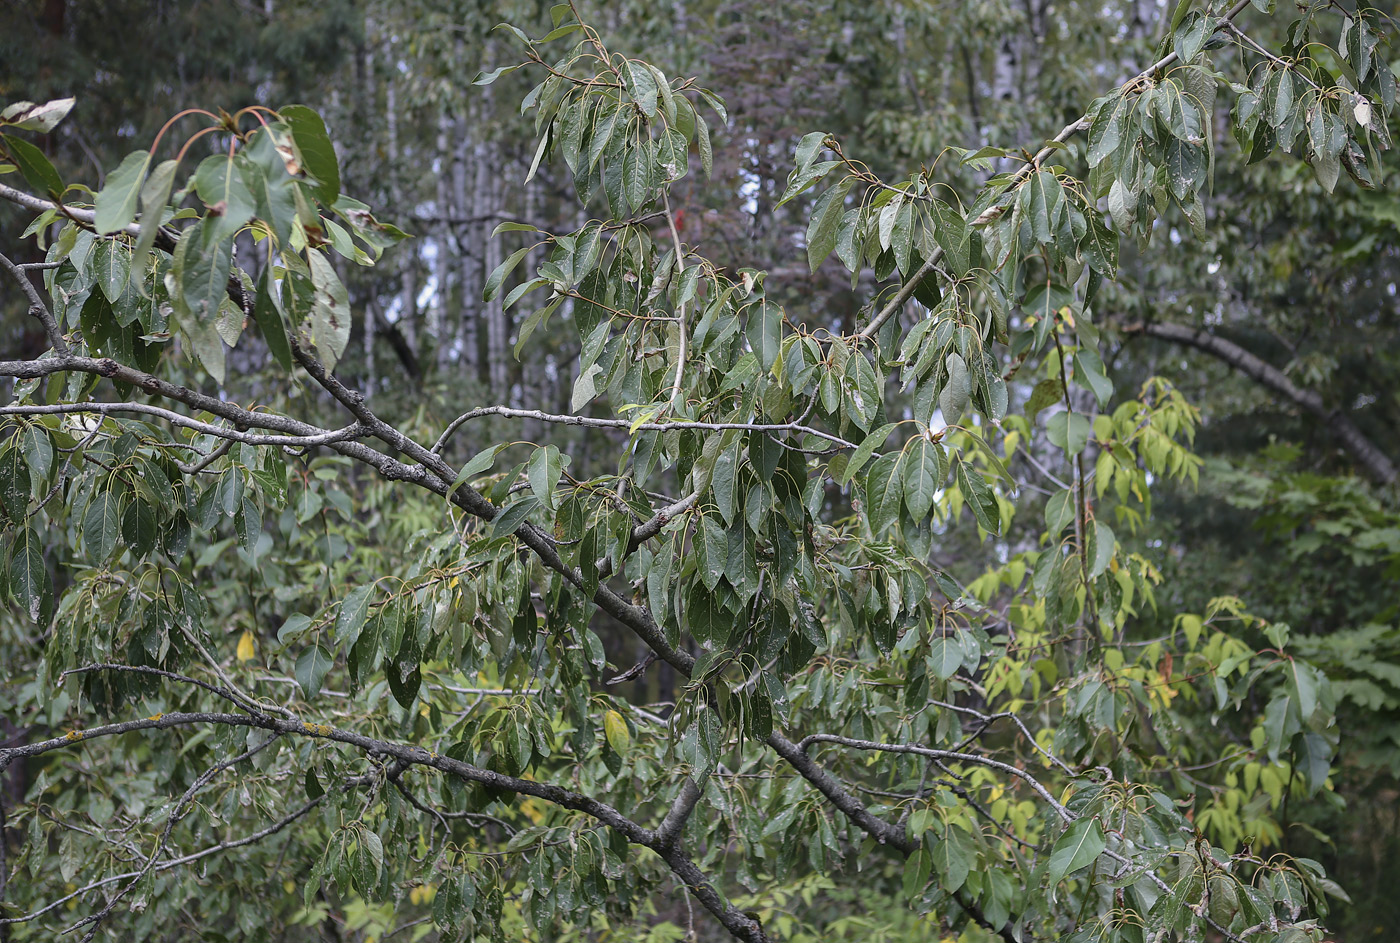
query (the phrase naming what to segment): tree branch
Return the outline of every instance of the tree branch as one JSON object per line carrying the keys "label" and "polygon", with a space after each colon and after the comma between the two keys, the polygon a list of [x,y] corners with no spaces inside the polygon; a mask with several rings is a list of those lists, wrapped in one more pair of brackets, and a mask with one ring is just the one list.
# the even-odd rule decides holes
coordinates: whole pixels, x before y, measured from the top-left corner
{"label": "tree branch", "polygon": [[[897,312],[913,293],[916,286],[935,269],[943,254],[941,246],[934,249],[921,267],[905,281],[890,300],[856,336],[860,338],[873,337],[888,319]],[[1085,115],[1068,124],[1032,157],[1031,161],[1023,165],[1011,176],[1002,192],[1012,192],[1029,178],[1039,167],[1042,162],[1057,151],[1056,145],[1062,144],[1079,132],[1089,128],[1089,118]],[[1172,51],[1121,85],[1120,89],[1132,86],[1178,60],[1177,52]],[[990,207],[969,223],[969,227],[987,224],[1005,212],[1005,204],[999,202]],[[1217,22],[1218,27],[1227,26],[1251,4],[1251,0],[1236,0],[1235,4]]]}
{"label": "tree branch", "polygon": [[1045,786],[1028,773],[1012,765],[974,754],[930,748],[914,744],[885,744],[828,734],[813,734],[804,738],[798,748],[804,750],[808,744],[821,742],[830,743],[855,749],[918,755],[940,760],[950,760],[973,763],[997,770],[1022,779],[1067,823],[1073,822],[1076,818],[1065,806],[1058,802]]}
{"label": "tree branch", "polygon": [[107,416],[116,413],[132,413],[152,416],[205,435],[250,445],[273,445],[291,448],[301,448],[323,445],[356,438],[365,432],[357,422],[337,430],[330,430],[308,435],[268,435],[243,432],[200,421],[160,407],[136,402],[85,402],[81,403],[60,403],[48,405],[14,405],[0,407],[0,416],[58,415],[63,414],[96,414]]}
{"label": "tree branch", "polygon": [[24,270],[4,255],[0,253],[0,265],[12,276],[29,300],[28,312],[41,322],[54,350],[61,355],[69,353],[69,347],[55,318]]}
{"label": "tree branch", "polygon": [[74,730],[63,736],[0,750],[0,773],[16,759],[36,756],[91,740],[142,730],[209,724],[263,729],[277,734],[323,739],[356,747],[370,755],[391,757],[405,766],[420,765],[493,788],[534,797],[589,816],[617,831],[627,840],[655,851],[732,935],[746,943],[770,943],[759,922],[729,906],[694,862],[674,845],[663,846],[657,842],[656,833],[636,823],[605,802],[547,783],[522,779],[487,770],[419,747],[375,738],[323,724],[313,724],[284,718],[211,712],[174,712],[81,730]]}
{"label": "tree branch", "polygon": [[674,420],[674,421],[634,423],[626,419],[598,418],[567,414],[552,414],[532,409],[524,409],[502,406],[487,406],[474,409],[459,416],[449,424],[430,451],[435,454],[440,453],[450,437],[465,423],[473,419],[493,415],[511,418],[531,419],[539,422],[597,428],[617,428],[632,431],[666,431],[686,429],[713,431],[741,430],[759,432],[798,432],[820,438],[842,448],[856,448],[857,444],[798,422],[788,423],[730,423]]}
{"label": "tree branch", "polygon": [[91,927],[83,938],[83,943],[90,943],[100,928],[101,922],[115,909],[117,905],[151,870],[160,855],[167,845],[174,828],[184,816],[195,794],[223,771],[257,754],[279,738],[280,734],[275,733],[268,739],[236,756],[219,762],[199,776],[187,789],[170,813],[161,835],[141,869],[97,912],[84,917],[65,930],[65,934],[91,923]]}
{"label": "tree branch", "polygon": [[668,811],[654,832],[659,847],[668,848],[677,843],[686,822],[702,794],[702,790],[690,776],[686,776]]}
{"label": "tree branch", "polygon": [[[307,802],[283,818],[259,831],[235,840],[224,841],[187,855],[161,862],[149,870],[156,873],[174,869],[224,851],[253,844],[279,832],[306,814],[322,802],[329,793],[324,794]],[[72,900],[93,890],[138,876],[140,872],[131,871],[109,876],[83,886],[33,912],[18,917],[0,918],[0,925],[30,922]],[[356,779],[346,784],[345,789],[359,783]]]}

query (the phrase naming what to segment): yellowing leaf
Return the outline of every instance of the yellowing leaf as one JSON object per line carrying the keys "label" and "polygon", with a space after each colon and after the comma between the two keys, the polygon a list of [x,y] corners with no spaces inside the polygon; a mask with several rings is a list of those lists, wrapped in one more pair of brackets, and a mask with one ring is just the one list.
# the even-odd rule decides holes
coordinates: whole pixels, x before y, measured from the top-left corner
{"label": "yellowing leaf", "polygon": [[605,735],[610,746],[620,755],[625,753],[630,744],[630,735],[625,720],[620,713],[615,710],[609,710],[604,717],[604,727]]}
{"label": "yellowing leaf", "polygon": [[255,658],[256,649],[255,640],[251,631],[245,630],[242,635],[237,645],[236,654],[238,661],[243,662],[248,662]]}

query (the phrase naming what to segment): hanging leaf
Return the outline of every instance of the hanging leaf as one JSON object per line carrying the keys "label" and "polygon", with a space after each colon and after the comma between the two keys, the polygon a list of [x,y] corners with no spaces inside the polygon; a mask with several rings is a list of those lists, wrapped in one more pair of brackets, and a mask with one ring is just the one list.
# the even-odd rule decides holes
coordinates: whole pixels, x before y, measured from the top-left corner
{"label": "hanging leaf", "polygon": [[306,700],[311,701],[319,694],[323,680],[333,664],[332,655],[323,647],[318,644],[304,649],[296,660],[294,674]]}
{"label": "hanging leaf", "polygon": [[1106,841],[1102,827],[1095,818],[1086,816],[1074,821],[1056,841],[1047,864],[1047,878],[1051,885],[1057,884],[1069,874],[1093,863],[1106,847]]}
{"label": "hanging leaf", "polygon": [[137,151],[127,155],[117,169],[107,175],[104,188],[96,195],[94,227],[99,235],[107,235],[123,229],[133,222],[140,194],[153,155],[147,151]]}
{"label": "hanging leaf", "polygon": [[348,345],[351,327],[348,293],[325,254],[319,250],[307,249],[307,255],[315,288],[315,297],[310,320],[310,338],[328,371],[332,371]]}
{"label": "hanging leaf", "polygon": [[288,125],[298,159],[303,169],[316,183],[315,191],[318,198],[327,206],[333,206],[338,199],[341,185],[340,173],[334,147],[321,117],[317,112],[304,105],[297,104],[284,106],[278,110],[279,117]]}

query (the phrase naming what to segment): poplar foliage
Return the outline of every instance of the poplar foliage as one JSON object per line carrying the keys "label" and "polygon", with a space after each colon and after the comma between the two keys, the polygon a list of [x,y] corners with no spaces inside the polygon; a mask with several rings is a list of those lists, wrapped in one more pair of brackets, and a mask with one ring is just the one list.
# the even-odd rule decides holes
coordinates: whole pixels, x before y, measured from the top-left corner
{"label": "poplar foliage", "polygon": [[[572,188],[578,226],[502,220],[480,294],[511,327],[501,358],[546,345],[569,380],[565,404],[522,403],[488,378],[486,397],[452,404],[450,420],[381,403],[352,342],[375,328],[351,291],[359,274],[415,251],[406,206],[370,205],[350,185],[361,142],[335,138],[319,110],[303,104],[188,113],[109,168],[99,189],[62,174],[34,142],[65,119],[74,101],[13,102],[0,113],[1,196],[25,210],[37,266],[3,265],[45,339],[42,353],[0,362],[14,394],[0,412],[6,635],[16,654],[0,704],[16,735],[0,746],[0,768],[25,786],[6,812],[0,930],[19,941],[71,929],[88,937],[292,939],[321,927],[367,939],[809,939],[1324,940],[1328,911],[1347,894],[1318,860],[1288,853],[1289,809],[1328,803],[1342,765],[1339,698],[1371,693],[1324,667],[1336,651],[1257,611],[1247,592],[1177,609],[1154,540],[1153,493],[1199,482],[1199,407],[1167,376],[1124,377],[1104,363],[1124,261],[1210,239],[1216,151],[1235,165],[1305,166],[1328,195],[1381,181],[1396,87],[1378,14],[1180,2],[1147,68],[1104,86],[1055,136],[1003,146],[953,146],[911,173],[894,174],[826,130],[801,134],[776,190],[728,194],[802,216],[793,252],[813,274],[840,264],[860,300],[854,319],[824,319],[679,220],[672,194],[715,173],[717,146],[739,126],[718,89],[615,47],[571,3],[491,34],[501,61],[473,78],[483,96],[530,76],[514,120],[534,131],[522,185]],[[1333,498],[1380,531],[1389,512],[1345,488]],[[1262,482],[1240,501],[1290,501]],[[974,569],[946,550],[983,547]]]}

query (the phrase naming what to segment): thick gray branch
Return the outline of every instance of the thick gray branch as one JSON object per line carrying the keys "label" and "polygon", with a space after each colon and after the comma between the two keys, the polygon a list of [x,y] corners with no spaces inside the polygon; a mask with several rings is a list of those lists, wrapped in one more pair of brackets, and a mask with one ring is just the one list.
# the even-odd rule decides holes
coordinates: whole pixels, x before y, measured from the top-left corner
{"label": "thick gray branch", "polygon": [[67,354],[70,350],[54,316],[23,268],[17,265],[4,255],[0,253],[0,268],[4,268],[13,278],[27,297],[29,313],[41,322],[54,350],[60,354]]}

